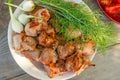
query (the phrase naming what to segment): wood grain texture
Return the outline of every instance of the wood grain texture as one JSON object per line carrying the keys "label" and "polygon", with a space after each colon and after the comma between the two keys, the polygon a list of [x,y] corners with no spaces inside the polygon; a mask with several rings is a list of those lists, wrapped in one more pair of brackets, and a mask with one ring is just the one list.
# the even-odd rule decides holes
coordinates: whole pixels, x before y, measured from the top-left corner
{"label": "wood grain texture", "polygon": [[11,79],[9,80],[39,80],[37,79],[36,79],[32,77],[31,77],[27,74],[23,74],[25,75],[22,75],[18,77]]}
{"label": "wood grain texture", "polygon": [[[0,0],[0,80],[38,80],[34,78],[24,72],[16,63],[12,57],[8,47],[7,38],[7,26],[9,22],[9,15],[7,5],[6,7],[3,3],[8,0]],[[82,73],[81,72],[80,76],[77,76],[69,80],[120,80],[120,75],[119,77],[120,73],[120,45],[116,45],[116,46],[111,47],[106,51],[106,55],[102,55],[98,54],[96,55],[93,61],[96,65],[95,67],[91,67],[87,69]],[[92,6],[96,6],[93,8],[98,8],[95,0],[84,0],[91,8],[91,4],[92,2]],[[120,26],[118,25],[116,25],[116,29],[118,34],[119,40],[120,38]],[[22,0],[14,0],[15,5],[16,4],[19,4]]]}
{"label": "wood grain texture", "polygon": [[25,72],[20,69],[22,68],[19,68],[19,67],[15,62],[11,55],[8,47],[7,38],[7,30],[5,30],[4,32],[3,30],[2,36],[0,38],[0,80],[6,80],[14,77],[21,74],[25,74]]}

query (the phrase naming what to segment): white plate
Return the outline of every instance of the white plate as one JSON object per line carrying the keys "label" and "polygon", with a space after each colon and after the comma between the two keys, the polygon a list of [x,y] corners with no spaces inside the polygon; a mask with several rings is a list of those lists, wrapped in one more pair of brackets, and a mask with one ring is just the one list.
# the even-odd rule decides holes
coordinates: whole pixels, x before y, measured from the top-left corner
{"label": "white plate", "polygon": [[[49,78],[46,72],[47,71],[44,71],[43,65],[39,63],[33,62],[32,62],[26,58],[22,56],[18,53],[16,53],[14,49],[12,47],[12,34],[14,34],[13,30],[12,29],[11,23],[10,21],[8,28],[8,42],[11,53],[16,62],[25,72],[34,77],[38,79],[47,80],[65,80],[73,77],[77,75],[76,74],[71,72],[67,72],[60,76],[58,76],[54,78],[50,79],[52,78]],[[16,17],[22,13],[24,12],[20,11],[22,10],[16,9],[14,13]],[[80,4],[85,4],[81,1],[83,0],[68,0],[66,1],[71,1],[76,2]],[[91,55],[91,60],[94,58],[95,54],[92,56]],[[87,9],[90,10],[88,6],[86,4]],[[22,4],[23,3],[19,4],[22,5]]]}

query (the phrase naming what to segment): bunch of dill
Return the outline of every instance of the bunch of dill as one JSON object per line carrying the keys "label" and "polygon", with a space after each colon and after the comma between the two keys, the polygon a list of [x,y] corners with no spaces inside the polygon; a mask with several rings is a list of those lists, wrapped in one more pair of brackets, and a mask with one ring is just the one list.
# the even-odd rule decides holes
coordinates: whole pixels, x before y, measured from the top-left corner
{"label": "bunch of dill", "polygon": [[63,1],[65,0],[34,0],[37,1],[37,5],[39,2],[43,7],[47,7],[49,9],[54,13],[54,17],[51,19],[53,23],[52,25],[53,27],[57,27],[59,29],[59,33],[64,36],[66,40],[70,40],[70,35],[66,33],[70,33],[68,28],[69,28],[71,25],[72,29],[76,29],[76,28],[80,30],[83,34],[84,35],[82,39],[84,40],[88,40],[91,39],[95,41],[96,43],[96,47],[99,49],[103,50],[114,41],[115,37],[115,31],[113,27],[113,24],[111,23],[104,23],[104,22],[100,20],[99,16],[93,13],[87,8],[85,4],[79,4],[68,2]]}

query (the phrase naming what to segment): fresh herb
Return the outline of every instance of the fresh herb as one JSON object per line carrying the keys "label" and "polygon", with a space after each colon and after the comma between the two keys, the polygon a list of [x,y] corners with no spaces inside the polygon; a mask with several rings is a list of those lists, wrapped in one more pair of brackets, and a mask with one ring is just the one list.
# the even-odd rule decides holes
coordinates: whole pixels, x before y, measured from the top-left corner
{"label": "fresh herb", "polygon": [[53,22],[52,26],[58,28],[59,34],[63,35],[64,36],[66,40],[70,40],[70,35],[68,34],[69,30],[70,32],[69,27],[72,27],[72,29],[76,29],[76,28],[80,30],[83,34],[84,35],[82,39],[85,40],[93,39],[96,43],[96,47],[99,49],[100,49],[104,50],[114,39],[115,35],[115,31],[113,27],[112,23],[104,23],[104,22],[100,20],[100,18],[93,13],[89,12],[91,11],[87,9],[89,8],[86,8],[86,5],[84,4],[79,5],[79,4],[68,2],[64,2],[64,0],[37,0],[37,5],[39,1],[39,4],[45,7],[46,7],[52,11],[53,11],[54,15],[54,17],[50,20]]}

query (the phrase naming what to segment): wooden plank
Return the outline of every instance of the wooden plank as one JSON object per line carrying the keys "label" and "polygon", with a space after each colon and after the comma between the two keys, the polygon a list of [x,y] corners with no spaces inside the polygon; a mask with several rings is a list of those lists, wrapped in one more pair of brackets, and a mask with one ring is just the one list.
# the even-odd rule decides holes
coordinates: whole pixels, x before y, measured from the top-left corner
{"label": "wooden plank", "polygon": [[22,75],[26,74],[16,63],[12,57],[8,47],[7,38],[7,26],[5,30],[4,28],[4,30],[0,35],[0,80],[8,80],[6,79],[10,80],[8,79],[12,78]]}
{"label": "wooden plank", "polygon": [[7,26],[5,30],[4,28],[4,31],[1,33],[0,38],[0,80],[5,80],[16,77],[26,74],[16,63],[12,57],[8,47],[7,38]]}
{"label": "wooden plank", "polygon": [[6,52],[6,54],[0,55],[0,80],[6,79],[5,80],[16,76],[21,74],[25,74],[25,73],[16,63],[12,57],[10,53],[11,52]]}
{"label": "wooden plank", "polygon": [[39,80],[32,77],[27,74],[24,75],[22,75],[12,79],[8,79],[11,80]]}
{"label": "wooden plank", "polygon": [[[7,0],[0,0],[0,36],[3,30],[4,32],[4,28],[6,28],[9,22],[10,17],[9,14],[8,6],[3,3],[7,2]],[[19,4],[20,4],[20,2],[24,1],[22,0],[13,0],[14,2],[12,3]]]}

